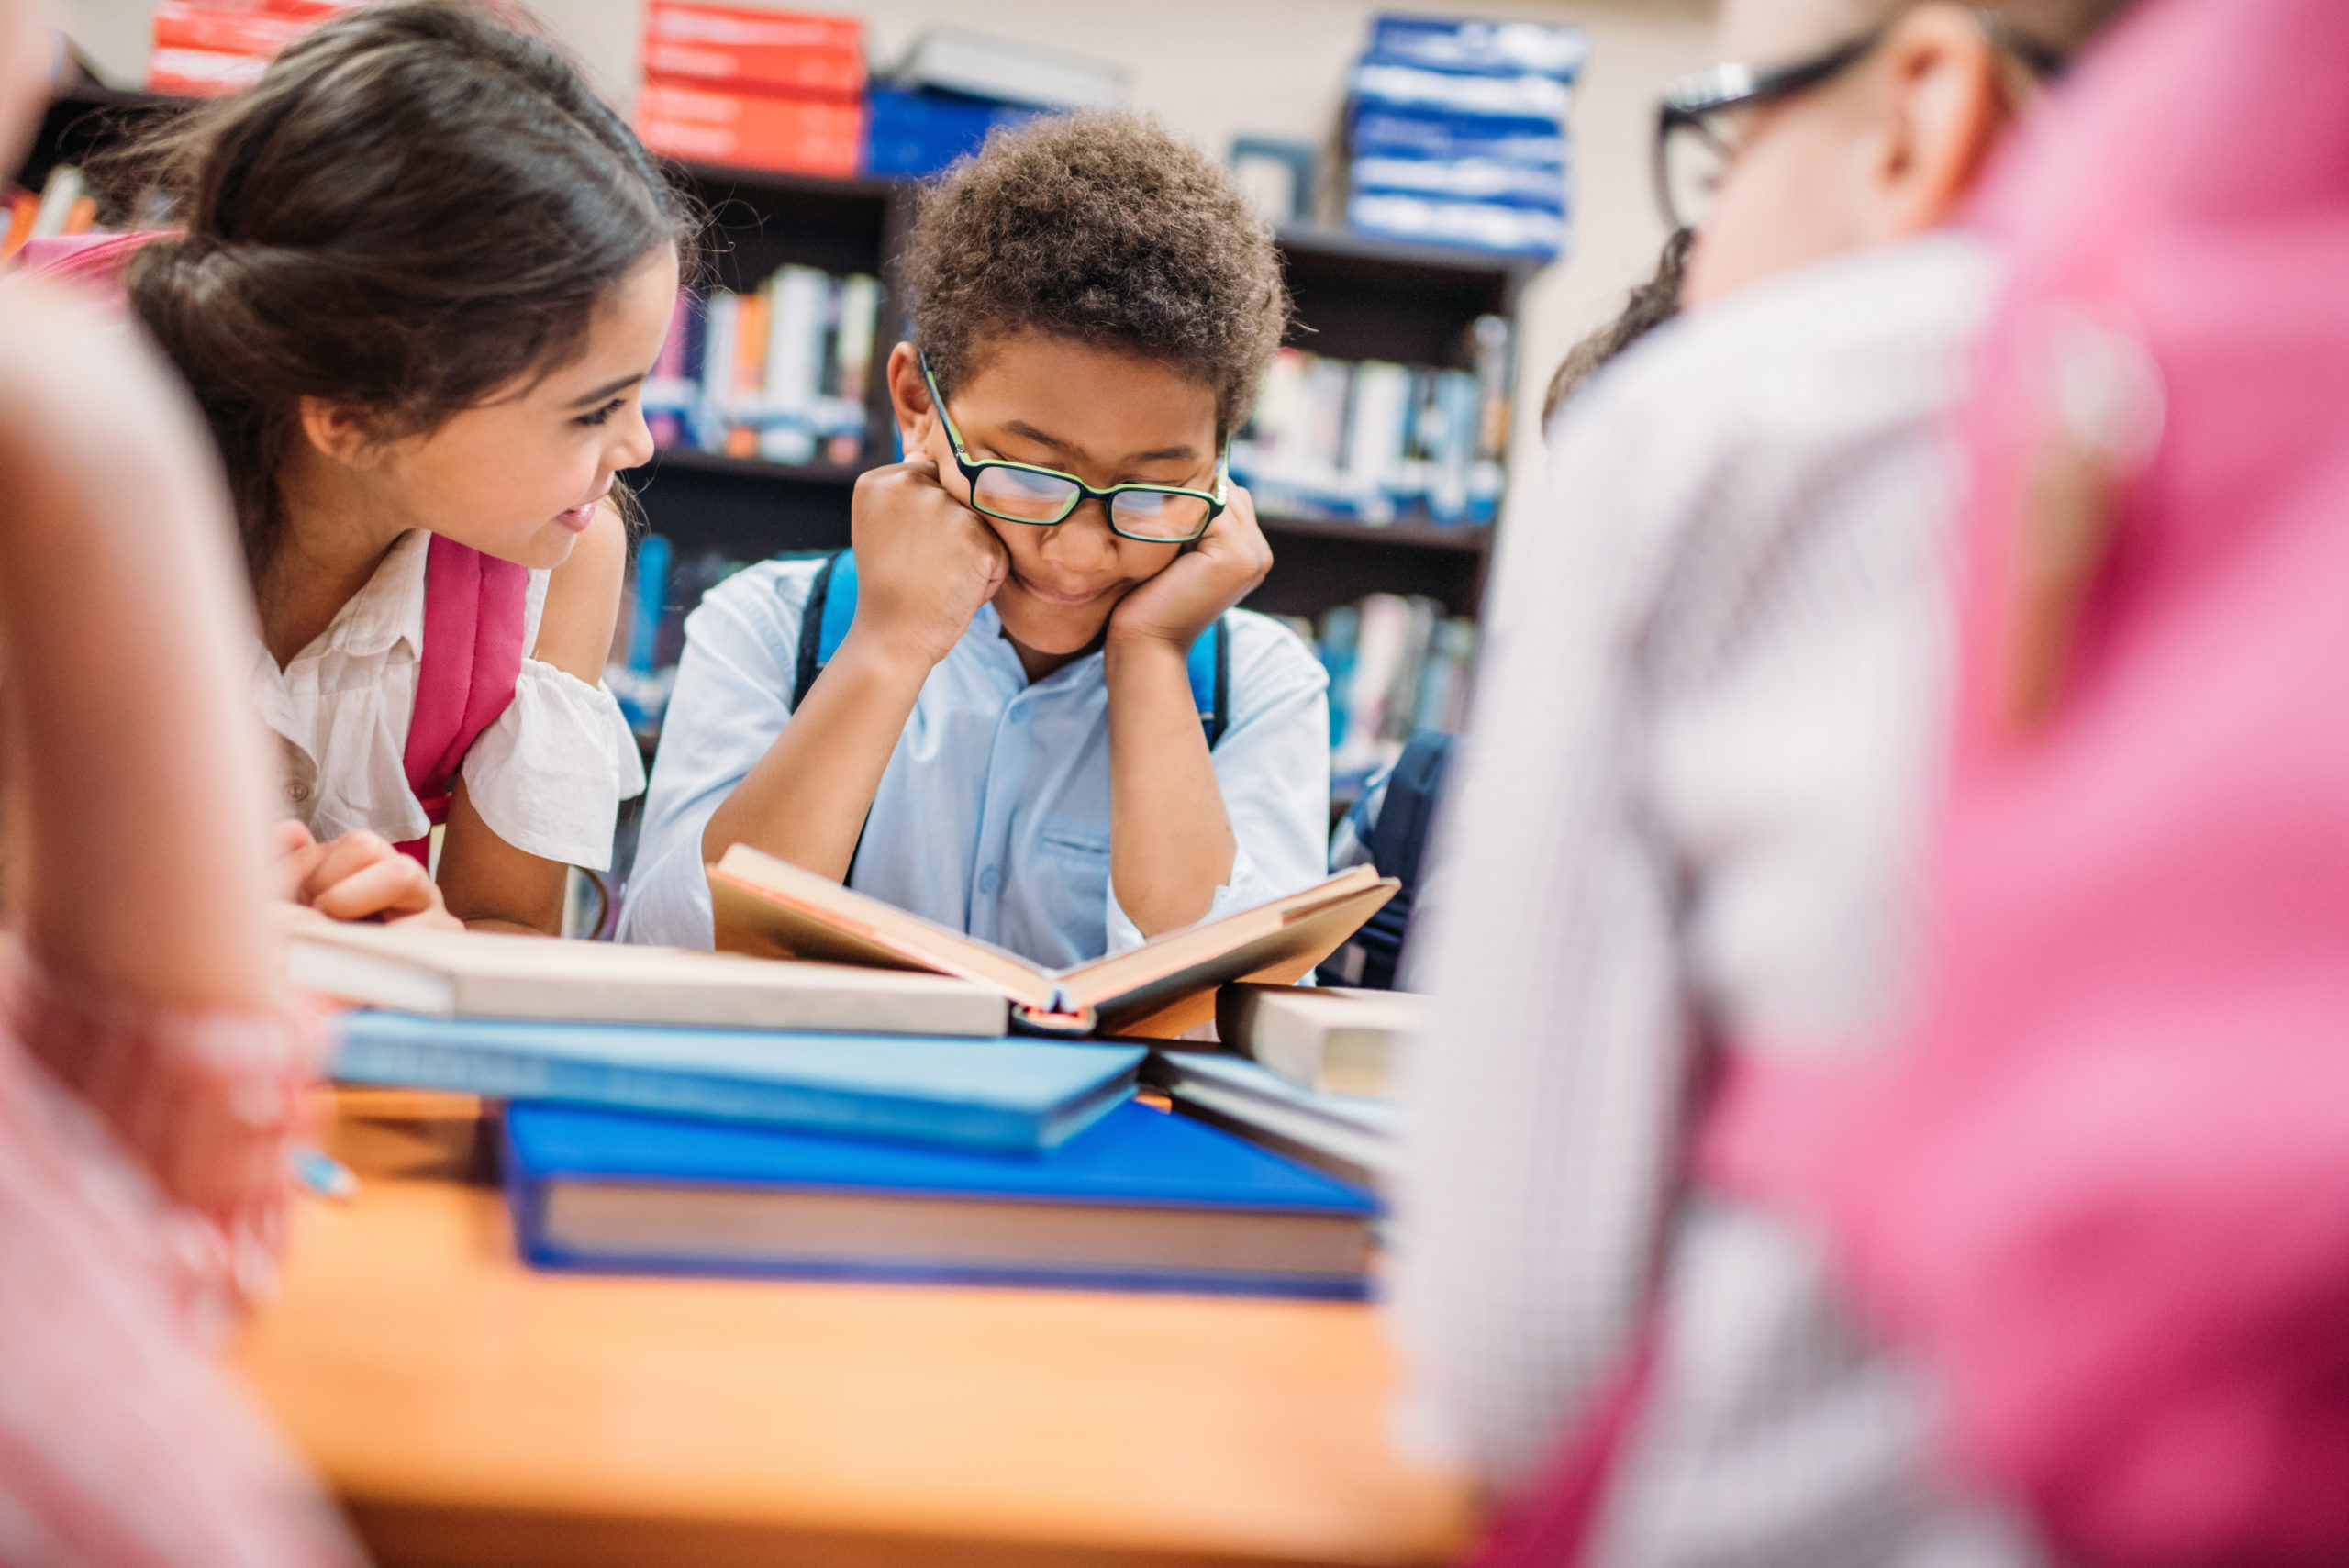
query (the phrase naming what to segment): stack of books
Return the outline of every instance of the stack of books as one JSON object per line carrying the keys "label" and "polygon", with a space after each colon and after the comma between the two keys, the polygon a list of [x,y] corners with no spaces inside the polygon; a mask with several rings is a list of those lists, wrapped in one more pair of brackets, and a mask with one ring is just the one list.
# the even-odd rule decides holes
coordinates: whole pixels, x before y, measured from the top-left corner
{"label": "stack of books", "polygon": [[1239,984],[1224,986],[1218,1000],[1219,1050],[1171,1045],[1154,1051],[1143,1074],[1184,1112],[1356,1184],[1384,1187],[1394,1174],[1401,1118],[1393,1099],[1399,1055],[1424,1023],[1424,998],[1398,992]]}
{"label": "stack of books", "polygon": [[668,336],[642,399],[649,427],[661,448],[685,446],[790,465],[805,465],[819,459],[844,465],[857,462],[866,433],[880,300],[880,284],[869,275],[830,276],[816,269],[786,264],[748,293],[713,287],[704,296],[681,292]]}
{"label": "stack of books", "polygon": [[288,43],[328,17],[353,7],[361,0],[156,0],[152,12],[152,43],[149,63],[148,90],[159,94],[204,97],[228,95],[257,81],[270,61]]}
{"label": "stack of books", "polygon": [[1124,96],[1125,73],[1115,66],[1075,55],[958,28],[930,31],[916,40],[885,82],[875,82],[868,94],[864,170],[875,177],[920,178],[936,172],[978,148],[994,129],[1023,123],[1037,114],[1115,106]]}
{"label": "stack of books", "polygon": [[1441,369],[1330,359],[1282,349],[1267,371],[1248,420],[1232,443],[1231,468],[1264,514],[1356,520],[1375,527],[1407,518],[1442,525],[1491,523],[1505,490],[1513,336],[1507,319],[1490,315],[1475,321],[1463,352],[1475,369]]}
{"label": "stack of books", "polygon": [[658,153],[684,160],[785,172],[847,178],[857,171],[863,126],[866,65],[862,22],[853,17],[653,0],[647,8],[643,46],[644,82],[638,103],[638,130],[648,147]]}
{"label": "stack of books", "polygon": [[1549,260],[1564,253],[1570,236],[1568,109],[1573,84],[1588,58],[1588,37],[1575,27],[1381,15],[1374,22],[1370,44],[1351,76],[1347,129],[1350,158],[1349,221],[1357,228],[1393,237],[1450,244]]}
{"label": "stack of books", "polygon": [[[557,1269],[1063,1285],[1356,1297],[1366,1293],[1375,1200],[1367,1193],[1229,1133],[1133,1102],[1144,1046],[1086,1038],[1111,1029],[1154,1038],[1212,1015],[1217,986],[1241,976],[1284,984],[1307,972],[1381,906],[1396,885],[1360,867],[1319,887],[1068,972],[1049,972],[737,845],[712,871],[723,953],[320,923],[298,927],[289,941],[294,982],[356,1006],[339,1017],[332,1074],[347,1084],[460,1091],[503,1103],[503,1169],[519,1248],[533,1263]],[[1064,1038],[1015,1036],[1010,1025]]]}

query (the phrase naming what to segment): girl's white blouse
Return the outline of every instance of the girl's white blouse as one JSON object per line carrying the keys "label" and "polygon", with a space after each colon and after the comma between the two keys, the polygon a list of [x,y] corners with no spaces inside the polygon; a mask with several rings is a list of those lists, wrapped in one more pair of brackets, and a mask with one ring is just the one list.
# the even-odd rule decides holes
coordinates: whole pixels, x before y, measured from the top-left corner
{"label": "girl's white blouse", "polygon": [[[423,632],[428,532],[404,534],[365,585],[283,672],[256,638],[251,686],[262,718],[281,739],[284,753],[283,813],[301,819],[321,841],[358,829],[371,829],[395,843],[424,836],[429,827],[424,809],[406,784],[403,759],[416,697]],[[489,828],[513,847],[551,861],[607,870],[618,804],[644,790],[646,781],[636,742],[611,693],[526,655],[511,705],[476,740],[461,767],[470,801]],[[529,572],[524,646],[534,649],[551,573]]]}

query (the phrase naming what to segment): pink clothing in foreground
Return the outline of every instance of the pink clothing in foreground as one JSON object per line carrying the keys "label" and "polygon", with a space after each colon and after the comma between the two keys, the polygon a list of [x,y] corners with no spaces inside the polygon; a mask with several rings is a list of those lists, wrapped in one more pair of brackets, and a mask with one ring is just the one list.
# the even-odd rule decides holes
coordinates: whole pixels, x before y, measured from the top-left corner
{"label": "pink clothing in foreground", "polygon": [[[2086,1564],[2307,1564],[2349,1562],[2349,730],[2338,693],[2349,659],[2349,8],[2336,0],[2170,0],[2145,12],[2076,82],[1992,203],[2014,259],[1973,423],[1979,505],[1972,520],[1962,717],[1934,878],[1926,1009],[1901,1051],[1842,1068],[1746,1060],[1713,1129],[1710,1167],[1733,1190],[1814,1218],[1874,1321],[1930,1362],[1947,1393],[1951,1442],[1973,1473],[2029,1503],[2067,1560]],[[1995,680],[2025,545],[2060,514],[2032,495],[2031,474],[2059,439],[2078,449],[2132,399],[2162,420],[2122,473],[2114,539],[2086,597],[2053,714],[2021,734],[1994,717]]]}
{"label": "pink clothing in foreground", "polygon": [[172,1014],[82,995],[0,945],[0,1564],[88,1564],[97,1568],[273,1568],[354,1562],[356,1556],[328,1512],[209,1357],[234,1307],[268,1283],[284,1222],[286,1151],[314,1056],[315,1029],[298,1018]]}

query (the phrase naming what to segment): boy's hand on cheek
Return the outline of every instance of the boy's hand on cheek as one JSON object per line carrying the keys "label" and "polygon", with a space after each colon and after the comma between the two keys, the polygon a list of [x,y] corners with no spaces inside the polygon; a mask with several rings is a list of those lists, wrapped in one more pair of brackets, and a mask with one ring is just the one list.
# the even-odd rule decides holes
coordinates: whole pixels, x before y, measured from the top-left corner
{"label": "boy's hand on cheek", "polygon": [[1234,484],[1228,506],[1194,547],[1180,554],[1163,570],[1127,594],[1110,616],[1109,631],[1114,638],[1149,638],[1186,650],[1217,617],[1262,583],[1273,563],[1273,553],[1258,525],[1249,493]]}
{"label": "boy's hand on cheek", "polygon": [[941,486],[936,462],[919,456],[870,472],[856,484],[852,513],[852,544],[859,579],[858,606],[851,637],[863,634],[892,655],[922,659],[924,673],[949,653],[978,611],[1001,587],[1010,568],[1006,547],[988,525]]}

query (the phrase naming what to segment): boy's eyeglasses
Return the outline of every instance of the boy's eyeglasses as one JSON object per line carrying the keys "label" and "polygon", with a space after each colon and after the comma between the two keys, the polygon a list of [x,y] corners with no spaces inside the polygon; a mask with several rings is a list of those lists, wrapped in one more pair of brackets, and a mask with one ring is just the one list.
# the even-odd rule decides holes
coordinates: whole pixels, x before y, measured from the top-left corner
{"label": "boy's eyeglasses", "polygon": [[[1741,123],[1754,109],[1787,99],[1827,83],[1866,58],[1891,30],[1887,23],[1806,60],[1763,72],[1742,63],[1726,63],[1674,83],[1664,95],[1659,106],[1653,153],[1656,191],[1666,224],[1675,229],[1701,228],[1727,167],[1737,152]],[[1975,16],[1989,40],[2043,79],[2060,74],[2065,62],[2061,52],[2021,32],[1998,13],[1977,8]]]}
{"label": "boy's eyeglasses", "polygon": [[1227,505],[1229,490],[1228,451],[1219,457],[1213,493],[1180,487],[1124,484],[1098,490],[1069,473],[1035,465],[1000,460],[973,460],[967,452],[923,353],[920,362],[928,389],[948,437],[954,463],[969,485],[974,507],[991,518],[1036,526],[1052,526],[1063,521],[1087,498],[1103,502],[1112,531],[1140,542],[1186,543],[1202,537]]}

